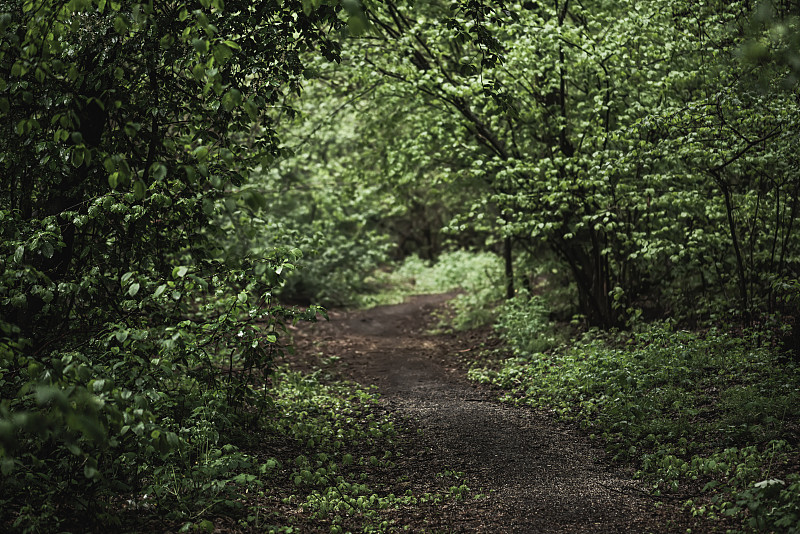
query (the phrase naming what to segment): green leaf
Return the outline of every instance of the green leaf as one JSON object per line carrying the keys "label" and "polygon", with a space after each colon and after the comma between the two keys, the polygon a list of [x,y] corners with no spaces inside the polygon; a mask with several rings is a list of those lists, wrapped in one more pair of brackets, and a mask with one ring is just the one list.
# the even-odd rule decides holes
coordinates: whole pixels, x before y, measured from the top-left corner
{"label": "green leaf", "polygon": [[133,283],[130,287],[128,291],[128,293],[131,297],[135,296],[138,292],[140,288],[140,284],[138,283]]}
{"label": "green leaf", "polygon": [[184,171],[190,183],[194,182],[197,172],[194,167],[187,165],[183,165],[182,168]]}
{"label": "green leaf", "polygon": [[218,64],[222,65],[234,54],[231,48],[225,44],[216,44],[213,49],[213,55],[215,60]]}
{"label": "green leaf", "polygon": [[166,289],[166,284],[162,284],[157,287],[157,288],[153,295],[154,298],[157,298],[163,294]]}
{"label": "green leaf", "polygon": [[231,88],[228,93],[230,96],[235,105],[238,106],[242,104],[242,96],[241,92],[237,89],[235,88]]}
{"label": "green leaf", "polygon": [[194,65],[192,69],[192,75],[198,82],[202,82],[205,76],[206,72],[205,66],[199,63]]}
{"label": "green leaf", "polygon": [[259,111],[258,106],[252,98],[246,100],[244,104],[245,110],[249,118],[254,120],[258,117]]}
{"label": "green leaf", "polygon": [[193,47],[198,53],[203,54],[207,53],[209,49],[209,40],[200,38],[194,38],[191,43]]}
{"label": "green leaf", "polygon": [[228,197],[226,198],[225,198],[223,202],[226,208],[230,214],[234,214],[237,210],[237,205],[234,199]]}
{"label": "green leaf", "polygon": [[24,255],[25,249],[24,245],[20,245],[16,248],[14,256],[14,260],[17,264],[21,263]]}
{"label": "green leaf", "polygon": [[133,189],[134,195],[137,200],[142,200],[145,196],[146,190],[146,186],[143,180],[140,179],[135,181],[133,185]]}
{"label": "green leaf", "polygon": [[167,175],[167,169],[164,164],[159,162],[160,163],[154,163],[151,168],[151,173],[154,180],[159,181],[163,180]]}
{"label": "green leaf", "polygon": [[215,209],[215,205],[213,201],[207,198],[204,198],[203,201],[202,205],[204,213],[208,216],[212,216],[214,213]]}
{"label": "green leaf", "polygon": [[175,38],[171,35],[166,35],[160,39],[159,44],[162,49],[168,49],[172,47],[175,42]]}
{"label": "green leaf", "polygon": [[364,34],[368,26],[366,20],[363,16],[349,16],[347,22],[349,31],[351,35],[355,36],[359,36]]}
{"label": "green leaf", "polygon": [[242,104],[242,97],[241,92],[234,88],[232,88],[223,96],[222,101],[223,107],[228,111],[229,111]]}
{"label": "green leaf", "polygon": [[114,20],[114,28],[118,33],[122,35],[126,34],[129,28],[128,23],[122,15],[118,15]]}
{"label": "green leaf", "polygon": [[180,439],[176,433],[172,432],[166,432],[166,440],[169,446],[174,450],[179,449],[181,443]]}
{"label": "green leaf", "polygon": [[129,122],[125,124],[124,129],[126,135],[132,138],[136,137],[138,133],[141,128],[141,124],[137,123]]}
{"label": "green leaf", "polygon": [[41,254],[45,257],[49,259],[53,257],[54,251],[53,245],[48,242],[44,242],[40,250]]}
{"label": "green leaf", "polygon": [[348,14],[352,16],[363,15],[363,8],[359,0],[341,0],[342,7],[346,10]]}
{"label": "green leaf", "polygon": [[98,478],[99,474],[99,472],[95,466],[92,466],[88,464],[84,466],[84,474],[87,479],[91,479]]}

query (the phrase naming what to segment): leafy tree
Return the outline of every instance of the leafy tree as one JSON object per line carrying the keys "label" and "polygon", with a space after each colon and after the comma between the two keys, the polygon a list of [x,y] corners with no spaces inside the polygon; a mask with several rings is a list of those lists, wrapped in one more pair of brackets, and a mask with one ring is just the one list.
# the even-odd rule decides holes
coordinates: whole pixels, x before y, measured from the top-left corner
{"label": "leafy tree", "polygon": [[[774,89],[759,97],[752,80],[765,76],[736,60],[746,40],[753,8],[748,2],[706,4],[614,1],[580,3],[568,1],[508,3],[501,7],[472,1],[466,10],[440,3],[385,2],[367,5],[373,21],[371,34],[345,48],[343,64],[356,73],[354,94],[374,83],[375,72],[383,76],[380,84],[368,94],[373,107],[389,102],[391,111],[377,112],[385,129],[382,148],[403,147],[384,170],[397,183],[448,182],[447,192],[470,191],[473,198],[449,212],[452,229],[485,233],[504,244],[507,295],[513,294],[512,247],[537,252],[543,245],[558,257],[573,279],[579,310],[591,325],[614,326],[637,314],[685,313],[700,296],[708,303],[701,315],[719,307],[717,296],[737,294],[742,312],[749,313],[753,293],[763,293],[766,284],[791,263],[793,214],[792,139],[779,135],[795,122],[792,100]],[[772,177],[744,181],[726,176],[730,173]],[[786,73],[773,74],[773,89]],[[764,249],[770,259],[755,260]]]}
{"label": "leafy tree", "polygon": [[[246,250],[225,243],[231,225],[252,224],[245,211],[264,199],[247,191],[231,194],[257,165],[266,165],[280,153],[271,110],[283,108],[285,95],[299,90],[303,69],[299,54],[311,48],[334,60],[339,46],[331,38],[346,22],[336,2],[252,2],[209,0],[170,3],[85,0],[66,2],[11,0],[0,5],[0,111],[4,132],[0,139],[0,233],[2,237],[0,259],[0,453],[4,508],[16,511],[16,528],[35,529],[34,521],[57,526],[63,507],[102,508],[114,492],[136,490],[165,460],[191,462],[192,443],[183,435],[198,407],[220,402],[251,423],[269,405],[265,390],[250,387],[264,381],[274,355],[282,351],[281,328],[286,321],[314,317],[316,309],[299,312],[279,306],[273,296],[300,253],[291,247],[263,247]],[[258,415],[243,409],[246,402],[258,406]]]}
{"label": "leafy tree", "polygon": [[[369,181],[369,175],[376,170],[375,156],[368,148],[369,143],[356,116],[350,112],[338,113],[344,109],[338,99],[331,98],[324,88],[308,80],[302,98],[297,98],[296,108],[299,112],[295,119],[282,124],[280,136],[285,142],[287,155],[270,168],[263,169],[255,175],[248,187],[264,197],[266,206],[257,215],[264,221],[252,242],[290,243],[305,251],[299,267],[287,281],[281,292],[282,297],[299,302],[311,301],[329,305],[352,304],[356,293],[368,290],[369,286],[365,281],[378,265],[386,261],[390,242],[380,228],[386,213],[385,207],[394,204],[380,185]],[[328,68],[321,59],[319,65],[310,57],[305,76],[310,78],[321,68]]]}

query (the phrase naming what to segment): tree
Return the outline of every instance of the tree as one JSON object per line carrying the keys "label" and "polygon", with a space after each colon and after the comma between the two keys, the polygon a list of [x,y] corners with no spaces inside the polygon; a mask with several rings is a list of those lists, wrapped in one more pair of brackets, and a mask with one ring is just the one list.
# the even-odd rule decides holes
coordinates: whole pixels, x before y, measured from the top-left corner
{"label": "tree", "polygon": [[[331,39],[346,23],[337,2],[298,2],[201,0],[184,2],[48,1],[11,0],[0,5],[0,111],[4,132],[0,139],[0,234],[2,238],[0,258],[0,460],[9,507],[30,504],[51,502],[54,493],[105,494],[141,484],[146,473],[166,457],[179,458],[187,443],[175,433],[197,405],[222,396],[230,409],[245,418],[244,402],[257,404],[261,415],[268,400],[251,385],[269,370],[273,356],[281,350],[280,329],[284,322],[315,315],[316,309],[300,312],[281,307],[272,296],[300,253],[290,246],[246,251],[226,244],[227,224],[248,219],[241,214],[263,200],[253,195],[229,195],[257,165],[266,165],[281,153],[269,110],[284,107],[285,95],[299,90],[303,69],[299,54],[311,48],[334,60],[339,46]],[[66,501],[81,506],[101,506],[103,501],[83,498]]]}
{"label": "tree", "polygon": [[[373,108],[390,101],[391,114],[385,114],[383,147],[402,146],[401,166],[387,166],[389,178],[425,184],[438,179],[454,184],[446,191],[473,191],[474,197],[452,213],[454,229],[488,232],[504,245],[508,296],[513,294],[512,246],[533,251],[549,248],[572,275],[579,310],[590,325],[614,326],[639,313],[684,313],[703,294],[711,301],[735,279],[744,309],[748,307],[752,270],[771,272],[769,265],[746,267],[744,250],[781,249],[774,237],[790,234],[771,226],[750,234],[747,246],[741,244],[737,201],[719,170],[733,171],[728,158],[764,154],[772,173],[778,161],[761,150],[793,121],[789,103],[780,104],[771,128],[780,127],[773,136],[744,106],[732,125],[735,99],[766,107],[773,105],[748,95],[749,88],[740,81],[751,74],[736,61],[753,9],[747,2],[709,4],[613,1],[578,3],[567,0],[544,3],[472,3],[454,8],[441,3],[384,2],[366,5],[373,20],[372,33],[345,47],[343,63],[356,81],[353,93],[361,92],[379,73],[383,80],[369,96]],[[791,180],[780,187],[779,195],[763,194],[767,182],[745,184],[740,194],[754,198],[754,219],[778,220],[763,209],[766,204],[783,210],[782,221],[791,220]],[[435,170],[414,175],[426,162],[435,162]],[[712,194],[714,209],[708,212],[707,195]],[[773,246],[757,239],[771,234]],[[702,163],[697,156],[720,154]],[[774,149],[792,145],[786,137]],[[686,222],[698,233],[686,235]],[[710,139],[708,128],[719,128]]]}

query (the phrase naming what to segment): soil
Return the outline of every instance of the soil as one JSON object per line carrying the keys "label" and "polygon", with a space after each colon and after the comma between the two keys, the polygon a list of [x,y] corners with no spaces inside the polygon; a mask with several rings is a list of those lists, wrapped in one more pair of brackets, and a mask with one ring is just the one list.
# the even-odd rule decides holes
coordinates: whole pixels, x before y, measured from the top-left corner
{"label": "soil", "polygon": [[401,455],[396,461],[396,472],[411,480],[432,480],[446,471],[463,472],[472,493],[467,501],[452,501],[439,506],[416,507],[398,512],[397,523],[411,526],[411,531],[510,533],[641,533],[715,532],[712,526],[701,523],[682,510],[680,499],[659,500],[651,495],[644,484],[632,478],[632,469],[614,463],[579,430],[558,422],[546,413],[499,403],[496,392],[466,380],[464,360],[478,354],[480,345],[486,341],[488,331],[453,334],[429,334],[435,312],[440,313],[451,295],[416,296],[403,304],[360,311],[331,311],[331,320],[304,327],[297,334],[297,363],[316,366],[328,361],[327,369],[367,386],[377,386],[383,407],[391,412],[404,429]]}

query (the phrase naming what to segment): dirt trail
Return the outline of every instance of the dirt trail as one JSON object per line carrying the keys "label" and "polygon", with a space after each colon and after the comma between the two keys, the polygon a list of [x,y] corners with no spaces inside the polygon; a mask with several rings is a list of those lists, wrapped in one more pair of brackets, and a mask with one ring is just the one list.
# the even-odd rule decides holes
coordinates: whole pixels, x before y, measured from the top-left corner
{"label": "dirt trail", "polygon": [[466,472],[468,486],[488,496],[459,506],[448,505],[413,519],[423,529],[436,532],[536,533],[685,532],[691,525],[693,533],[708,531],[670,504],[659,504],[623,469],[612,466],[601,449],[593,448],[579,432],[560,425],[544,414],[499,403],[492,392],[466,381],[458,358],[474,349],[479,340],[468,335],[426,334],[431,312],[443,305],[448,295],[417,296],[403,304],[353,312],[333,312],[330,322],[316,324],[301,335],[300,349],[337,357],[337,368],[343,375],[364,384],[378,386],[385,407],[422,432],[412,433],[408,451],[397,464],[412,477],[434,476],[445,469]]}

